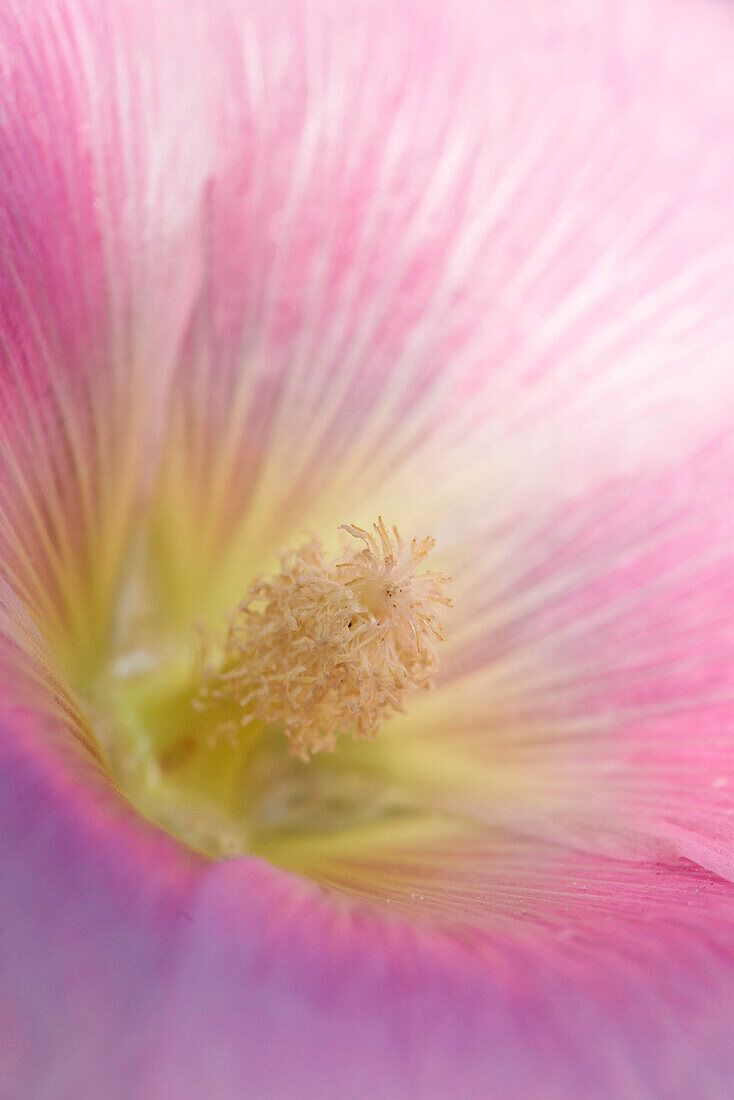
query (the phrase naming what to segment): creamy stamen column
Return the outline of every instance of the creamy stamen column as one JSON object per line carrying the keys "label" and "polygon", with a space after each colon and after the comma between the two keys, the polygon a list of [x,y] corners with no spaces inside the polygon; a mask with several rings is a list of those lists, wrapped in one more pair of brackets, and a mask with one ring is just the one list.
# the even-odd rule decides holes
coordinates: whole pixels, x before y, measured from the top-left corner
{"label": "creamy stamen column", "polygon": [[232,615],[222,654],[217,660],[203,659],[198,707],[222,713],[214,725],[215,737],[249,737],[267,726],[281,726],[290,743],[290,752],[306,761],[315,753],[334,750],[339,734],[371,739],[390,713],[403,712],[406,695],[430,687],[438,662],[436,643],[441,639],[440,609],[451,604],[444,591],[448,577],[433,571],[416,572],[435,544],[432,538],[406,543],[394,527],[389,531],[381,517],[370,532],[349,524],[342,528],[349,540],[342,555],[331,561],[318,538],[281,556],[281,572],[270,578],[257,580]]}

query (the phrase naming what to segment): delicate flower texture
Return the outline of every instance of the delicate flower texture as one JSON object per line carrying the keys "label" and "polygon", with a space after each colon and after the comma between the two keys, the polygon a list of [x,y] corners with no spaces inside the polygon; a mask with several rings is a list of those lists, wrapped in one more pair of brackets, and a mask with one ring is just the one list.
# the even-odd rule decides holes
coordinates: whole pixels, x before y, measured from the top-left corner
{"label": "delicate flower texture", "polygon": [[345,530],[365,545],[360,552],[347,553],[330,564],[318,539],[283,557],[281,571],[272,581],[258,580],[231,619],[219,665],[204,665],[200,701],[218,706],[231,703],[217,729],[235,739],[264,726],[281,724],[290,742],[290,752],[307,761],[311,754],[336,748],[336,734],[352,731],[356,738],[372,738],[390,712],[404,713],[402,701],[407,692],[432,686],[431,675],[439,663],[434,638],[441,639],[437,610],[450,602],[442,590],[447,578],[431,572],[415,575],[415,569],[434,545],[431,539],[405,546],[396,528],[391,535],[380,518],[372,535],[359,528],[345,525]]}
{"label": "delicate flower texture", "polygon": [[734,540],[734,141],[734,7],[725,0],[497,0],[459,5],[442,0],[3,0],[0,28],[0,1095],[14,1098],[95,1097],[729,1097],[734,1087]]}

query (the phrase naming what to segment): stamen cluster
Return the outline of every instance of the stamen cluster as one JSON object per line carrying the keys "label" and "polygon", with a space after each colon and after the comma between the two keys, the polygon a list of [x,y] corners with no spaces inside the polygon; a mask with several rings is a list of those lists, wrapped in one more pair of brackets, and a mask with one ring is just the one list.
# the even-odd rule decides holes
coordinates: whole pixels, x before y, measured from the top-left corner
{"label": "stamen cluster", "polygon": [[440,607],[451,604],[443,589],[448,578],[438,572],[415,572],[435,544],[432,538],[405,543],[395,528],[389,532],[381,518],[370,533],[351,524],[341,528],[353,540],[338,559],[330,560],[318,538],[282,556],[280,574],[256,581],[231,618],[221,665],[204,671],[201,702],[227,701],[237,705],[241,727],[257,721],[284,727],[293,754],[307,761],[312,753],[333,750],[339,733],[371,739],[387,716],[404,710],[404,696],[413,691],[429,688],[438,660],[436,641],[441,638]]}

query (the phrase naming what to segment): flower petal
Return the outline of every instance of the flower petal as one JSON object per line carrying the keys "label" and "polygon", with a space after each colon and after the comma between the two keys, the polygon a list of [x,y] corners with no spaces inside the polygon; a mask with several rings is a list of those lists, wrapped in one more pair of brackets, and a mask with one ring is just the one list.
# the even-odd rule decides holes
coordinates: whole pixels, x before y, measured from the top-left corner
{"label": "flower petal", "polygon": [[[312,875],[412,919],[387,919],[249,860],[205,866],[133,819],[113,791],[103,797],[63,726],[26,713],[4,714],[0,751],[3,1069],[15,1095],[257,1093],[440,1095],[545,1095],[725,1095],[734,1072],[728,1032],[733,1006],[731,890],[705,867],[726,871],[726,818],[717,812],[707,834],[703,792],[718,791],[731,727],[726,697],[730,640],[719,611],[730,567],[720,513],[730,460],[717,443],[708,468],[703,447],[730,413],[731,132],[731,11],[723,5],[652,0],[604,8],[497,5],[487,34],[475,36],[485,62],[448,69],[457,38],[433,11],[412,38],[419,10],[343,5],[299,25],[300,7],[251,5],[244,58],[213,28],[235,75],[247,73],[248,109],[235,94],[217,134],[232,134],[250,116],[252,160],[234,155],[228,177],[211,185],[212,270],[184,350],[156,520],[162,558],[213,525],[202,559],[241,552],[238,525],[261,541],[310,517],[360,520],[344,509],[397,501],[447,539],[463,604],[475,606],[457,632],[446,680],[476,674],[443,707],[464,706],[468,759],[478,759],[475,720],[491,679],[515,692],[498,698],[500,758],[518,749],[517,709],[532,728],[519,754],[551,794],[528,824],[509,795],[494,822],[492,800],[474,798],[465,837],[426,845],[313,858]],[[10,497],[8,529],[51,570],[51,522],[31,511],[33,498],[53,509],[50,488],[33,483],[32,493]],[[41,622],[47,615],[29,561],[8,541],[10,576]],[[9,595],[7,652],[24,666],[35,628]],[[523,712],[517,665],[492,666],[493,643],[511,641],[536,676]],[[226,298],[244,238],[252,265],[247,302]],[[706,710],[706,747],[693,755],[684,694]],[[211,454],[211,500],[186,484]],[[579,720],[584,736],[553,754],[552,741]],[[663,862],[625,849],[633,828]],[[234,201],[251,175],[252,200],[238,219]],[[570,789],[583,795],[579,814],[560,813]],[[494,635],[482,617],[512,610]],[[600,715],[614,735],[588,738]],[[622,860],[605,854],[625,829]],[[23,224],[39,206],[16,199]],[[697,498],[675,510],[680,485]],[[177,571],[171,587],[192,586],[186,570]],[[652,515],[627,506],[639,493]],[[172,525],[171,499],[188,511]],[[465,127],[490,116],[489,133]],[[487,107],[487,72],[498,89]],[[49,997],[74,1013],[49,1012]]]}
{"label": "flower petal", "polygon": [[370,522],[378,511],[408,529],[431,531],[460,563],[513,517],[534,515],[595,488],[606,479],[650,468],[723,426],[731,408],[730,358],[734,344],[727,289],[733,272],[730,126],[734,88],[728,57],[732,13],[716,3],[623,2],[593,13],[579,4],[551,8],[528,0],[505,11],[499,4],[460,21],[442,4],[345,5],[322,5],[302,22],[298,5],[253,4],[222,50],[232,94],[213,122],[224,154],[207,195],[207,274],[177,370],[172,427],[159,493],[156,526],[162,578],[190,616],[208,575],[217,575],[214,616],[239,598],[252,571],[309,525],[325,533],[343,521]]}
{"label": "flower petal", "polygon": [[[734,582],[734,520],[723,502],[734,473],[734,455],[727,439],[656,474],[619,480],[537,522],[509,528],[495,548],[500,562],[480,580],[474,576],[473,617],[457,625],[436,697],[425,701],[395,733],[389,750],[406,785],[414,775],[423,786],[427,806],[460,812],[487,823],[570,839],[577,845],[628,854],[684,855],[722,876],[732,877],[734,701],[734,635],[726,612]],[[492,553],[479,559],[489,566]]]}
{"label": "flower petal", "polygon": [[549,1098],[575,1093],[714,1096],[734,1069],[726,1032],[734,998],[731,948],[734,901],[727,886],[683,861],[676,866],[607,859],[487,829],[459,832],[419,847],[392,834],[373,852],[337,845],[326,860],[323,851],[300,869],[330,886],[328,893],[249,858],[210,865],[141,821],[113,790],[83,745],[82,729],[70,739],[71,714],[52,717],[65,689],[31,641],[39,635],[12,597],[5,606],[6,654],[15,653],[14,693],[22,670],[38,673],[27,695],[38,709],[3,708],[0,744],[0,835],[5,856],[0,884],[0,957],[3,961],[0,1045],[5,1083],[13,1095],[52,1095],[60,1092],[151,1096],[190,1093],[285,1095],[297,1080],[303,1096],[444,1095],[450,1086],[466,1095],[529,1094],[541,1078]]}
{"label": "flower petal", "polygon": [[0,197],[0,550],[4,573],[36,618],[66,648],[69,664],[97,659],[109,621],[111,599],[152,439],[162,415],[168,368],[191,291],[193,243],[186,233],[195,208],[198,115],[172,61],[195,31],[189,19],[180,31],[157,0],[143,11],[136,4],[98,5],[40,0],[36,5],[6,5],[0,17],[0,158],[3,164]]}
{"label": "flower petal", "polygon": [[174,946],[157,933],[159,922],[169,921],[175,929],[177,913],[189,888],[193,857],[181,851],[172,857],[172,844],[162,833],[155,837],[112,788],[101,769],[69,735],[69,728],[35,713],[18,710],[2,712],[0,760],[0,832],[4,852],[0,891],[3,915],[0,943],[4,985],[0,994],[0,1054],[3,1066],[3,1088],[8,1096],[129,1095],[152,1036],[151,1002],[158,991],[150,976],[162,980],[168,955]]}
{"label": "flower petal", "polygon": [[[207,274],[178,367],[169,442],[162,471],[155,527],[163,582],[187,608],[201,600],[204,578],[217,576],[216,614],[243,594],[243,575],[279,550],[307,521],[325,533],[351,517],[366,489],[380,484],[392,455],[421,429],[421,421],[401,434],[400,421],[425,389],[435,413],[441,391],[468,372],[466,361],[443,373],[451,332],[460,325],[463,342],[486,288],[461,305],[472,282],[472,265],[484,243],[474,222],[485,203],[491,167],[477,149],[489,140],[475,106],[484,95],[486,69],[466,65],[467,43],[448,8],[401,2],[389,8],[363,3],[319,5],[304,18],[299,4],[248,4],[246,18],[231,27],[215,19],[210,50],[227,63],[230,94],[214,121],[223,161],[207,192]],[[359,453],[365,466],[344,492],[344,477],[360,470]]]}
{"label": "flower petal", "polygon": [[[422,929],[391,916],[377,917],[251,859],[198,867],[142,824],[136,831],[120,805],[90,797],[88,785],[69,788],[67,770],[44,763],[36,750],[38,727],[25,745],[18,723],[0,741],[0,827],[15,854],[0,882],[4,919],[0,933],[4,970],[2,1048],[5,1078],[17,1096],[88,1092],[106,1095],[266,1095],[336,1096],[401,1095],[528,1095],[542,1079],[545,1096],[719,1095],[734,1069],[727,1030],[732,1007],[731,898],[712,877],[508,845],[502,856],[505,887],[495,896],[496,925],[483,939]],[[49,1012],[48,996],[72,1009],[62,1018]],[[474,864],[484,889],[487,861]]]}

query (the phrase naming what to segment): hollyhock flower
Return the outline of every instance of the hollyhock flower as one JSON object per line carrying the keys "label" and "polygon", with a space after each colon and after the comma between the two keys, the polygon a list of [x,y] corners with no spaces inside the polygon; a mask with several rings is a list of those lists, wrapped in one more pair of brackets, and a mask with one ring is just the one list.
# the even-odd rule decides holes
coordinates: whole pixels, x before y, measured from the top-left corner
{"label": "hollyhock flower", "polygon": [[726,1096],[734,1074],[734,798],[732,418],[734,400],[734,68],[734,8],[719,0],[396,2],[7,0],[0,11],[0,1092],[11,1097],[470,1096]]}

